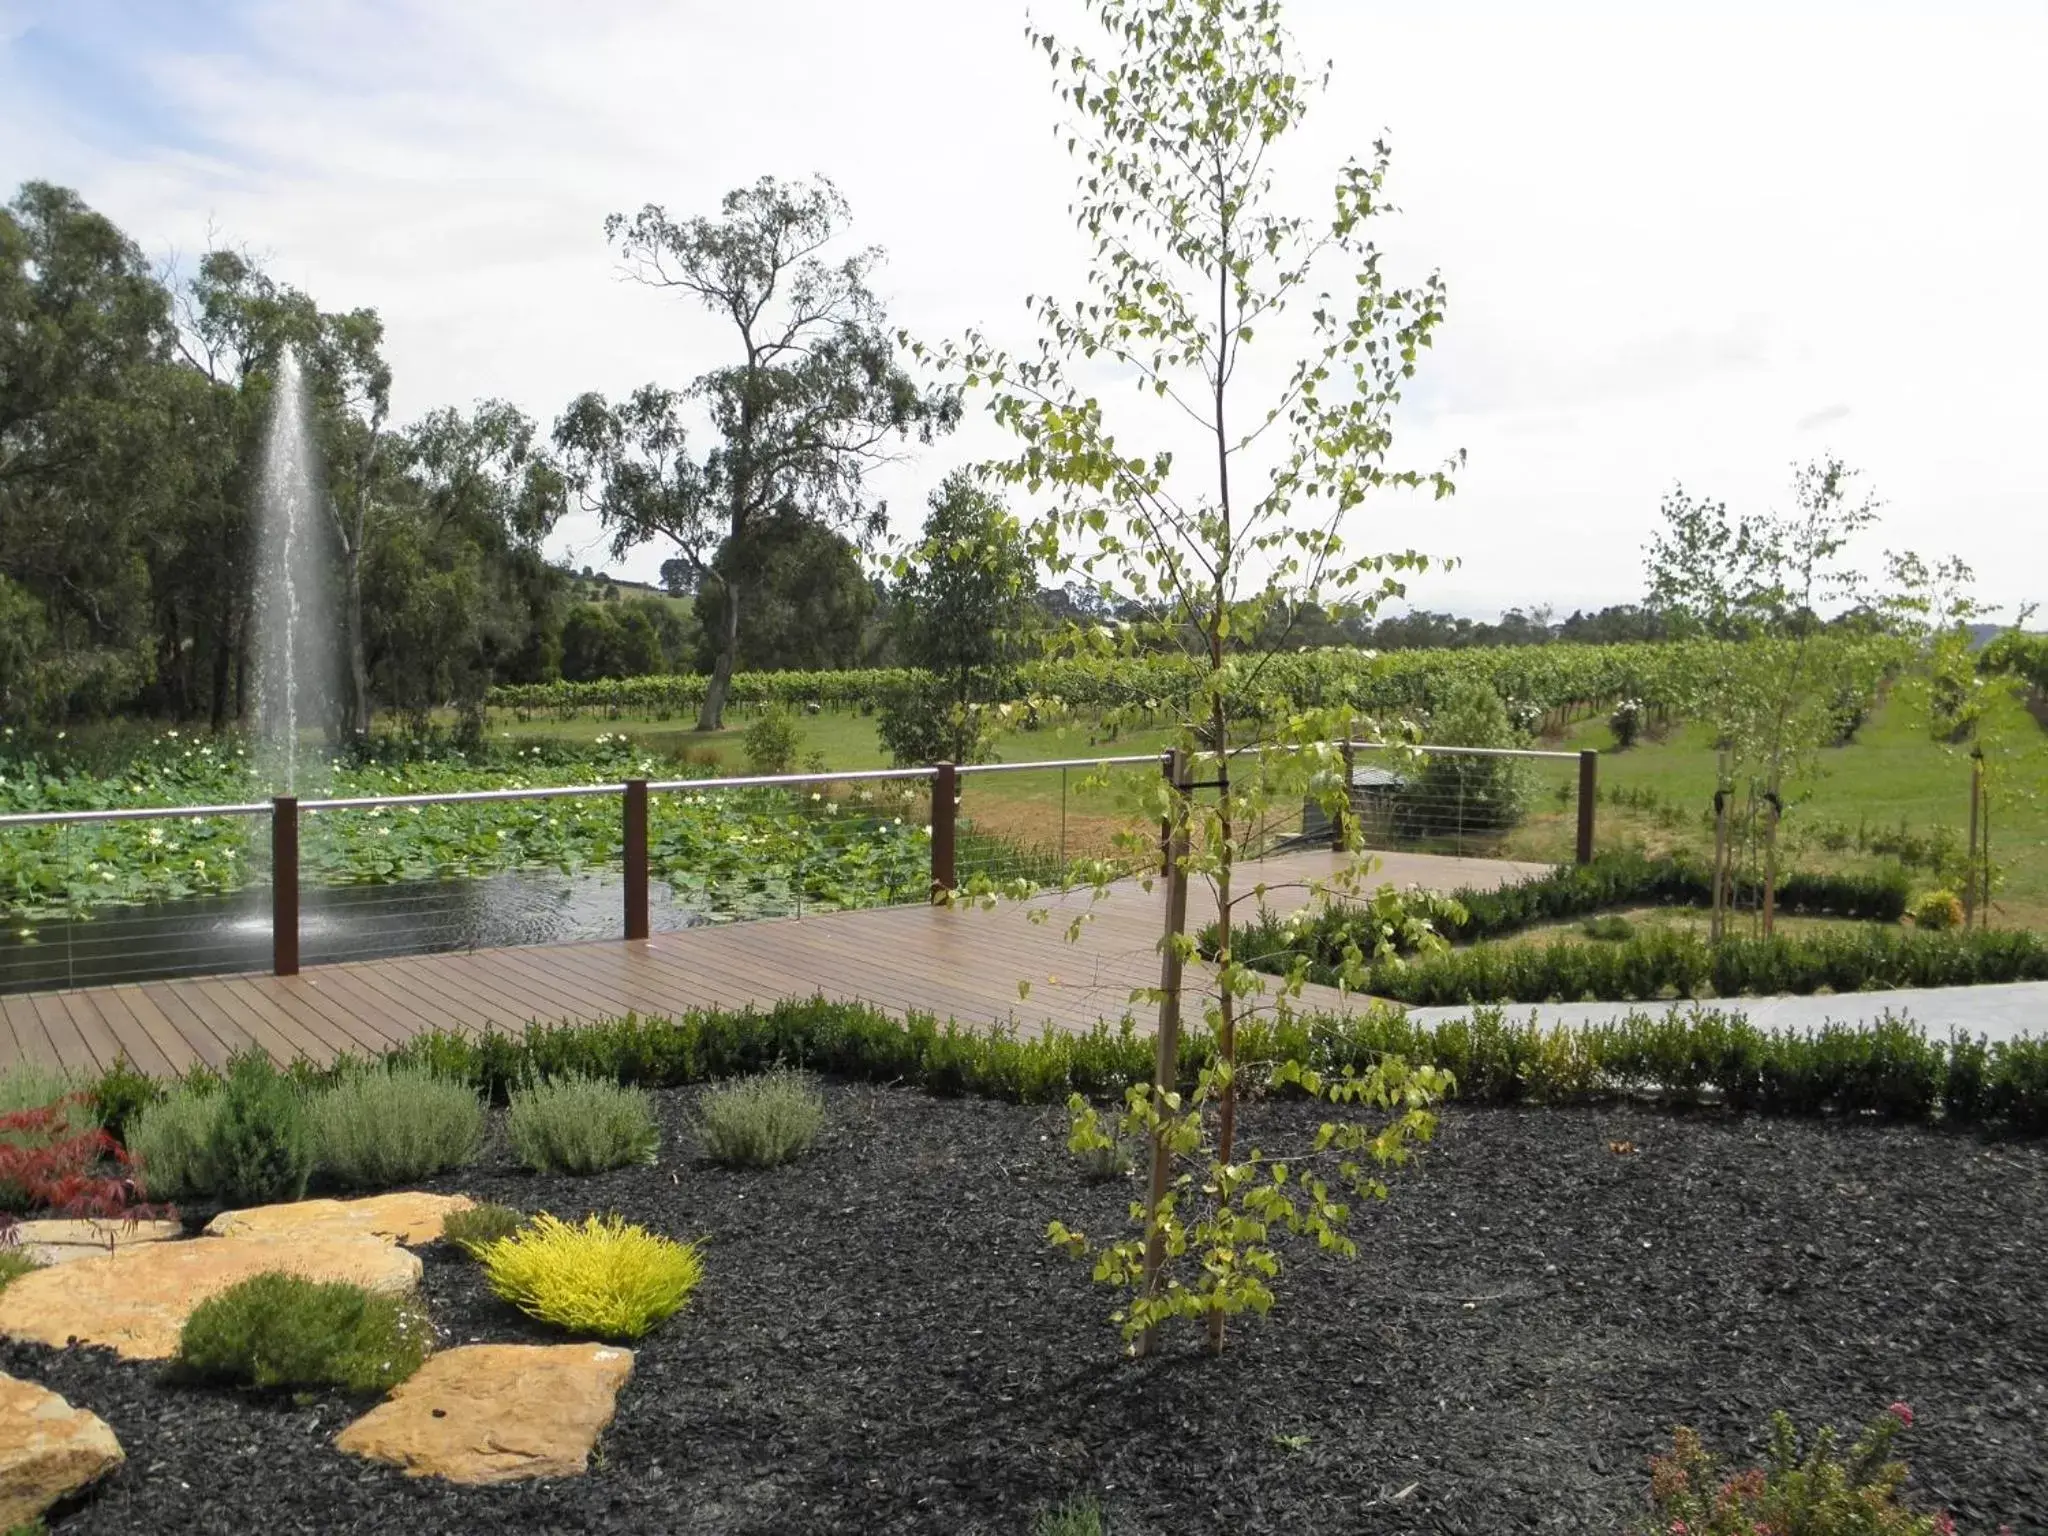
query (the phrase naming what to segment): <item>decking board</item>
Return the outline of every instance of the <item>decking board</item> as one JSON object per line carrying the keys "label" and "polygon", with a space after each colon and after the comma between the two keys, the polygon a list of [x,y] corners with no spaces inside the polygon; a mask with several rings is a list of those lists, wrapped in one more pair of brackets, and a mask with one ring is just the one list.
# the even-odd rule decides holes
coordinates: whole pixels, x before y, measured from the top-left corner
{"label": "decking board", "polygon": [[[433,1029],[517,1031],[533,1020],[587,1023],[628,1013],[679,1013],[693,1008],[759,1006],[818,995],[899,1013],[924,1012],[974,1027],[1082,1029],[1130,1011],[1129,993],[1158,982],[1161,895],[1131,880],[1097,903],[1082,892],[988,911],[911,906],[681,929],[637,941],[599,941],[349,961],[309,968],[297,976],[219,975],[0,996],[0,1068],[31,1059],[84,1075],[123,1057],[150,1075],[177,1074],[200,1062],[218,1067],[232,1051],[257,1043],[281,1059],[373,1054]],[[1377,878],[1441,889],[1519,879],[1538,867],[1494,861],[1385,854]],[[1290,883],[1330,874],[1333,856],[1310,852],[1267,861],[1254,878],[1279,887],[1268,901],[1282,911],[1301,905],[1305,893]],[[1330,988],[1310,988],[1307,1005],[1342,1009],[1356,1004]],[[1080,912],[1090,915],[1077,942],[1067,941],[1068,924]],[[1052,908],[1043,924],[1029,920],[1033,907]]]}

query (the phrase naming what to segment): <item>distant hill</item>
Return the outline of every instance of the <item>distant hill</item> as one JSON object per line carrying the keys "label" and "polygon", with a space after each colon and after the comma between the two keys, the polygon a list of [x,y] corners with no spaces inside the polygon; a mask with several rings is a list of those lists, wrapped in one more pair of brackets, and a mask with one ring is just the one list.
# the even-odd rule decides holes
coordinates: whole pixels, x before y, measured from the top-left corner
{"label": "distant hill", "polygon": [[557,567],[569,584],[571,595],[581,600],[598,601],[637,598],[655,598],[673,606],[683,613],[688,613],[693,606],[691,597],[673,595],[661,586],[619,577],[603,572],[582,572],[566,567]]}

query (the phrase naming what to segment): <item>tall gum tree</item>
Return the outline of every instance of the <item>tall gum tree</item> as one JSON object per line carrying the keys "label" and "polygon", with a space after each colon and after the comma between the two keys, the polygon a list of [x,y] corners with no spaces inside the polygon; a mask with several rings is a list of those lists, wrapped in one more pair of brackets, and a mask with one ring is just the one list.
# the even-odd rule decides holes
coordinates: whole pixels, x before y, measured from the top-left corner
{"label": "tall gum tree", "polygon": [[[788,183],[765,178],[725,196],[718,218],[674,219],[658,204],[608,218],[605,230],[635,281],[688,298],[732,326],[735,359],[676,391],[649,383],[614,405],[595,392],[578,397],[558,421],[555,434],[587,499],[612,534],[616,557],[656,537],[671,541],[700,587],[716,585],[724,596],[714,665],[697,728],[719,729],[737,655],[747,561],[718,561],[721,547],[744,547],[754,526],[784,507],[861,538],[880,530],[886,509],[867,495],[868,474],[893,457],[891,441],[929,440],[958,421],[958,398],[948,390],[923,391],[899,362],[897,343],[869,283],[883,253],[871,246],[832,262],[824,253],[842,236],[851,214],[831,182]],[[689,452],[684,417],[693,407],[708,417],[714,443],[699,458]]]}
{"label": "tall gum tree", "polygon": [[[1095,1256],[1097,1276],[1134,1293],[1120,1320],[1140,1353],[1165,1318],[1199,1315],[1220,1349],[1226,1313],[1270,1306],[1268,1230],[1283,1225],[1345,1250],[1340,1214],[1318,1178],[1287,1185],[1287,1168],[1239,1156],[1235,1037],[1262,984],[1232,948],[1241,906],[1265,891],[1241,882],[1239,864],[1258,851],[1270,814],[1309,790],[1341,803],[1332,739],[1349,729],[1341,711],[1304,710],[1272,689],[1264,663],[1292,646],[1293,615],[1313,607],[1367,614],[1430,562],[1412,550],[1364,553],[1353,547],[1368,498],[1397,486],[1445,497],[1461,455],[1430,471],[1393,466],[1393,414],[1445,310],[1439,275],[1405,287],[1390,280],[1368,226],[1387,211],[1388,145],[1342,163],[1320,203],[1282,207],[1274,163],[1329,77],[1305,69],[1274,0],[1089,0],[1105,52],[1026,28],[1051,65],[1068,120],[1058,133],[1079,165],[1072,216],[1092,251],[1085,298],[1028,300],[1042,335],[1035,352],[1013,356],[978,333],[934,356],[938,366],[986,393],[994,419],[1019,445],[993,472],[1044,506],[1033,527],[1036,558],[1136,621],[1069,632],[1072,646],[1113,650],[1178,643],[1199,675],[1180,741],[1186,775],[1154,785],[1141,806],[1148,827],[1166,823],[1176,876],[1206,881],[1215,896],[1216,937],[1205,1005],[1219,1059],[1184,1102],[1172,1053],[1200,921],[1184,915],[1163,941],[1162,987],[1140,995],[1158,1005],[1161,1043],[1155,1083],[1133,1093],[1126,1122],[1152,1141],[1152,1180],[1137,1239],[1100,1246],[1061,1225],[1054,1241]],[[1354,1096],[1403,1109],[1379,1140],[1349,1142],[1340,1172],[1348,1188],[1377,1193],[1359,1151],[1397,1162],[1434,1083],[1387,1062]],[[1251,363],[1261,339],[1303,349],[1275,371]],[[1092,1111],[1077,1107],[1077,1149],[1094,1135]],[[1174,1278],[1175,1258],[1199,1254],[1192,1280]]]}

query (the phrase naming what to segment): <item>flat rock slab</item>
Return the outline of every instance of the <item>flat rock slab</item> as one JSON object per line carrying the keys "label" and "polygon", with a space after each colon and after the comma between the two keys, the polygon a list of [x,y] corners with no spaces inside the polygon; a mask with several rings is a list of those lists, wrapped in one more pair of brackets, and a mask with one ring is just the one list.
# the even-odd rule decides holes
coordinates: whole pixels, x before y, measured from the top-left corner
{"label": "flat rock slab", "polygon": [[176,1221],[141,1221],[133,1223],[92,1219],[38,1219],[20,1221],[14,1228],[14,1237],[23,1249],[40,1264],[50,1265],[103,1255],[130,1246],[181,1239],[183,1226]]}
{"label": "flat rock slab", "polygon": [[0,1374],[0,1531],[29,1524],[59,1499],[74,1493],[122,1463],[125,1455],[110,1427],[90,1411],[75,1408],[62,1397],[38,1385]]}
{"label": "flat rock slab", "polygon": [[0,1291],[0,1335],[61,1348],[74,1341],[104,1345],[129,1359],[158,1359],[172,1356],[185,1321],[201,1301],[238,1282],[264,1272],[287,1271],[321,1281],[344,1281],[385,1293],[403,1293],[417,1285],[422,1269],[419,1257],[376,1236],[310,1230],[287,1237],[218,1237],[140,1245],[26,1274]]}
{"label": "flat rock slab", "polygon": [[634,1357],[630,1350],[593,1344],[462,1346],[434,1355],[384,1402],[341,1432],[334,1443],[343,1451],[393,1464],[416,1476],[438,1476],[457,1483],[484,1484],[584,1474],[595,1439],[613,1417],[617,1393],[632,1373]]}
{"label": "flat rock slab", "polygon": [[310,1232],[363,1235],[406,1245],[419,1245],[439,1241],[443,1221],[450,1212],[471,1208],[474,1202],[465,1196],[447,1196],[416,1192],[399,1192],[356,1199],[315,1199],[222,1212],[205,1229],[210,1236],[270,1236],[293,1237]]}

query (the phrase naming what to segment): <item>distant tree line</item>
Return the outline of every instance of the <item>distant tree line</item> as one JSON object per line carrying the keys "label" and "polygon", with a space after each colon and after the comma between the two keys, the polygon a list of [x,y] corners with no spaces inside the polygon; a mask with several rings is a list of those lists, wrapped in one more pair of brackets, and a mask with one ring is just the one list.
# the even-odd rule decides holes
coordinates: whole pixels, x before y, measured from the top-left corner
{"label": "distant tree line", "polygon": [[[382,323],[373,309],[329,310],[233,248],[210,249],[185,271],[153,268],[135,241],[69,189],[29,181],[0,213],[0,718],[42,726],[132,712],[226,728],[253,711],[257,477],[284,352],[300,357],[324,470],[318,518],[340,632],[332,732],[361,734],[379,709],[421,728],[449,707],[473,730],[492,685],[698,672],[711,678],[699,724],[718,726],[733,671],[911,665],[943,679],[939,692],[896,711],[900,731],[968,756],[981,706],[1002,696],[1006,671],[1046,634],[1075,623],[1121,627],[1141,651],[1176,649],[1187,636],[1144,633],[1147,616],[1079,581],[1048,587],[1018,521],[989,486],[957,474],[932,496],[923,530],[893,562],[876,558],[888,510],[866,490],[870,472],[958,421],[958,396],[915,384],[869,282],[881,252],[833,256],[849,213],[831,184],[763,181],[727,196],[716,217],[673,218],[655,204],[606,224],[631,273],[730,322],[730,352],[676,386],[649,383],[621,398],[579,394],[549,427],[496,399],[393,423]],[[1420,609],[1389,616],[1281,605],[1230,647],[1403,649],[1650,641],[1681,636],[1698,620],[1654,602],[1571,612],[1510,609],[1492,623]],[[664,555],[659,589],[552,562],[542,548],[564,514],[577,505],[598,514],[616,559],[655,543]]]}

